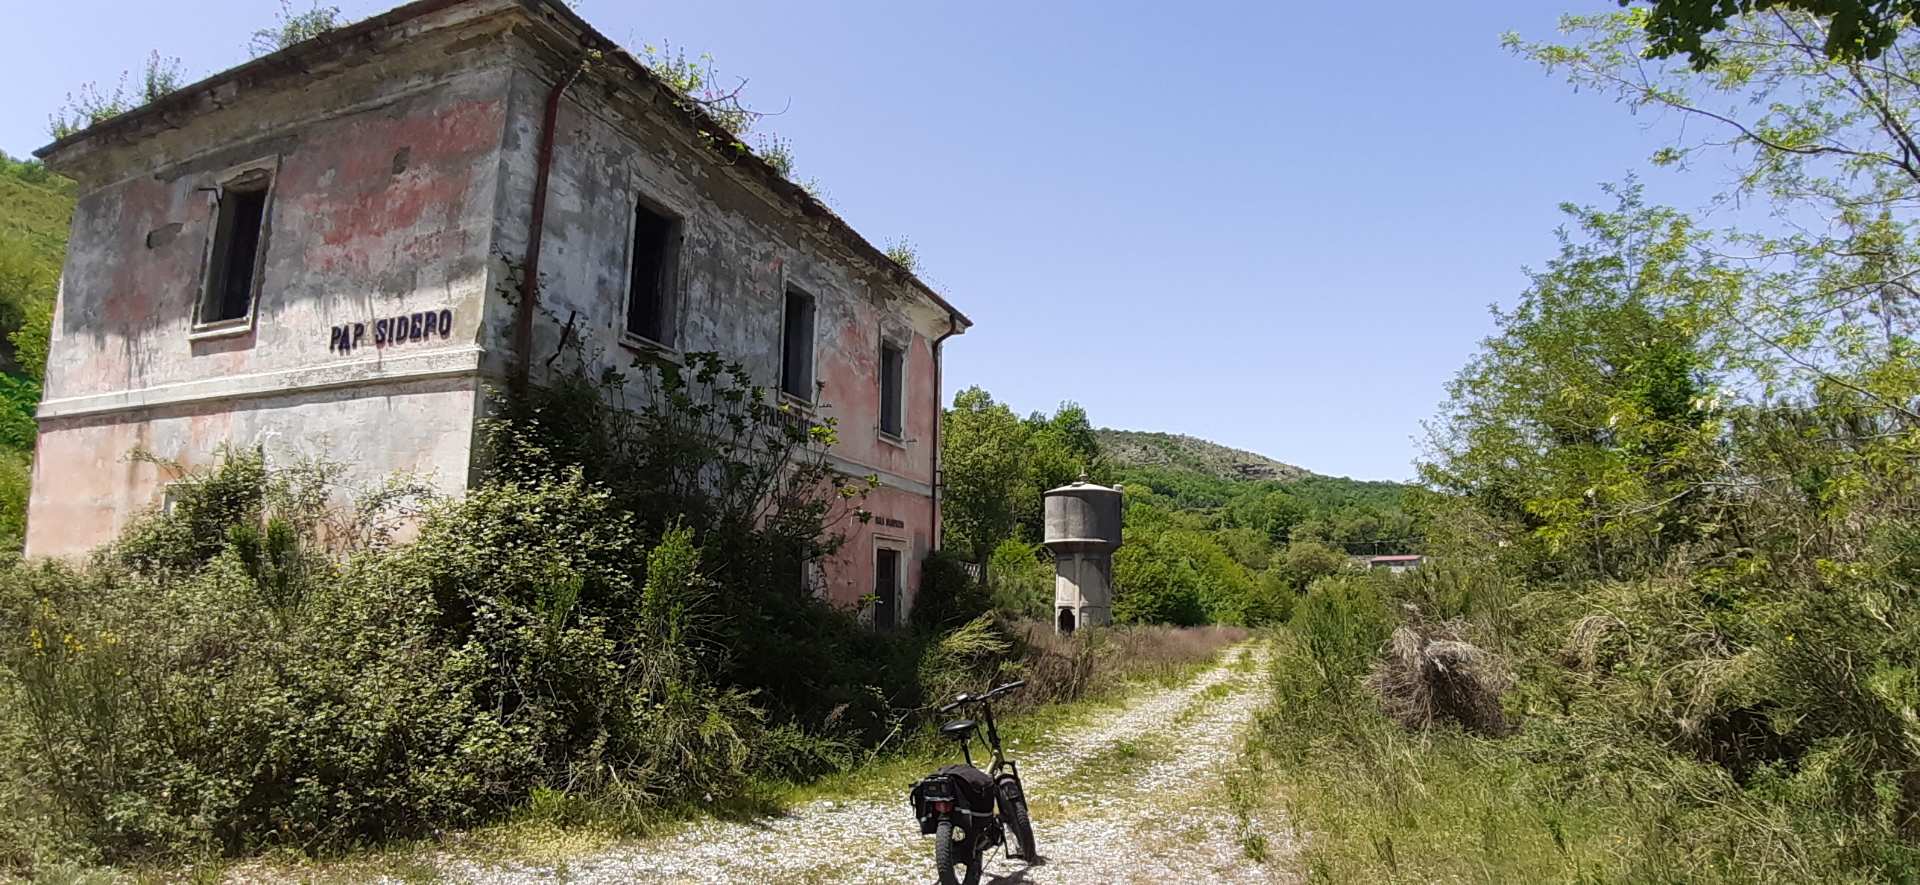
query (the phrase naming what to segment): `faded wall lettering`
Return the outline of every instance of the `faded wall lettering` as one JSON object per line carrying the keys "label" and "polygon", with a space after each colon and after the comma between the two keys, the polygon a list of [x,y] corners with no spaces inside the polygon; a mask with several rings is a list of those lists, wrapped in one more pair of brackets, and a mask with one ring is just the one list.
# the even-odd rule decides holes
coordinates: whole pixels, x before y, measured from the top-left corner
{"label": "faded wall lettering", "polygon": [[330,352],[348,353],[368,343],[378,347],[433,338],[445,338],[451,334],[453,318],[450,308],[437,311],[425,311],[374,320],[371,325],[361,322],[337,325],[331,327],[329,347]]}

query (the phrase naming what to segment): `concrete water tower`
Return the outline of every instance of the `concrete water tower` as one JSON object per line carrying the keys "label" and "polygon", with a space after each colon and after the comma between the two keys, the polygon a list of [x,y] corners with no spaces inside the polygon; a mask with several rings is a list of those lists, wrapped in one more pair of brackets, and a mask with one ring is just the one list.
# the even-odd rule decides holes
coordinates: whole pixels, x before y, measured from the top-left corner
{"label": "concrete water tower", "polygon": [[1056,567],[1055,626],[1059,633],[1070,633],[1082,626],[1098,626],[1111,624],[1112,578],[1112,553],[1122,544],[1122,491],[1088,482],[1084,473],[1079,481],[1045,492],[1044,544],[1052,553]]}

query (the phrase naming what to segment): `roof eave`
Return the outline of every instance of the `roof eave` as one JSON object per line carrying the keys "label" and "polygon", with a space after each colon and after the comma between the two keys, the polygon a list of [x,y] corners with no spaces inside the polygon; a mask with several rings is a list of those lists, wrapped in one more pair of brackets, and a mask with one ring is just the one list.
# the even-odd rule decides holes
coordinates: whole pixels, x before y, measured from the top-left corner
{"label": "roof eave", "polygon": [[[377,15],[327,31],[312,38],[211,75],[140,106],[99,121],[33,151],[33,155],[58,172],[64,168],[63,155],[84,144],[120,134],[153,117],[190,109],[199,96],[223,86],[258,74],[289,68],[305,70],[306,62],[330,50],[405,21],[476,0],[415,0]],[[910,270],[895,262],[810,192],[787,179],[757,154],[747,150],[741,154],[770,184],[776,193],[798,203],[803,214],[824,216],[828,223],[855,252],[891,272],[911,289],[951,316],[961,332],[974,324],[968,317]],[[542,10],[560,19],[646,81],[670,90],[649,68],[559,0],[517,0],[525,8]],[[683,107],[699,126],[710,132],[727,131],[710,115],[696,105]]]}
{"label": "roof eave", "polygon": [[[958,329],[952,334],[960,334],[973,325],[972,320],[912,271],[890,258],[812,193],[787,178],[755,152],[748,149],[740,153],[772,186],[776,192],[800,204],[803,214],[824,215],[857,252],[882,267],[889,267],[895,275],[953,319]],[[672,89],[641,61],[618,43],[607,37],[561,0],[519,0],[526,6],[539,7],[564,20],[590,43],[598,44],[601,50],[644,80],[662,89]],[[680,107],[693,118],[698,129],[708,132],[728,132],[721,123],[697,104],[685,104]]]}
{"label": "roof eave", "polygon": [[189,109],[197,97],[216,88],[257,74],[285,68],[305,68],[304,62],[325,51],[398,23],[474,0],[416,0],[374,16],[329,30],[307,40],[248,61],[172,91],[152,101],[99,121],[32,151],[33,155],[58,171],[59,155],[78,145],[120,133],[148,119],[168,112]]}

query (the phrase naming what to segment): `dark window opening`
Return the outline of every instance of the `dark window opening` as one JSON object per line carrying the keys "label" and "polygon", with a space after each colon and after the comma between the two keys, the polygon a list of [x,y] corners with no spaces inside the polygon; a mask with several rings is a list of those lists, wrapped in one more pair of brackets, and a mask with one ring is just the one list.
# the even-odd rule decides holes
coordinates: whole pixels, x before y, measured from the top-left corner
{"label": "dark window opening", "polygon": [[1071,609],[1065,608],[1059,609],[1057,626],[1059,634],[1072,634],[1076,628],[1076,621],[1074,613]]}
{"label": "dark window opening", "polygon": [[880,547],[876,551],[875,568],[875,588],[876,600],[874,622],[877,629],[890,630],[897,626],[897,592],[901,551]]}
{"label": "dark window opening", "polygon": [[807,402],[812,402],[814,391],[813,364],[814,315],[815,311],[813,298],[801,292],[789,290],[786,296],[783,323],[781,375],[781,390],[788,395]]}
{"label": "dark window opening", "polygon": [[264,238],[269,178],[262,173],[226,184],[221,190],[213,244],[209,267],[210,274],[198,321],[203,324],[242,319],[249,314],[254,300],[260,248]]}
{"label": "dark window opening", "polygon": [[676,239],[675,220],[642,206],[636,209],[631,256],[631,272],[627,304],[626,332],[661,344],[672,345],[668,334],[669,307],[668,298],[671,288],[673,246]]}
{"label": "dark window opening", "polygon": [[883,343],[880,356],[881,394],[879,429],[883,433],[899,439],[902,435],[904,427],[903,396],[905,354],[903,348]]}

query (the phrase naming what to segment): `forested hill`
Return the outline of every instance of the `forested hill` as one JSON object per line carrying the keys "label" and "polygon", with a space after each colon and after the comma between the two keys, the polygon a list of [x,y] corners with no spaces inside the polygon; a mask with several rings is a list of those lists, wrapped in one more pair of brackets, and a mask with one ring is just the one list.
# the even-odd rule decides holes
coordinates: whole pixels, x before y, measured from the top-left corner
{"label": "forested hill", "polygon": [[1137,493],[1148,491],[1163,506],[1205,516],[1214,527],[1256,529],[1280,546],[1297,537],[1309,538],[1357,554],[1406,552],[1414,546],[1413,530],[1402,506],[1407,485],[1326,476],[1261,455],[1189,436],[1165,433],[1100,429],[1094,432],[1111,475]]}
{"label": "forested hill", "polygon": [[1113,464],[1130,468],[1161,467],[1185,470],[1220,479],[1271,480],[1293,480],[1311,475],[1308,470],[1255,453],[1229,447],[1186,435],[1101,428],[1094,432],[1102,452]]}

